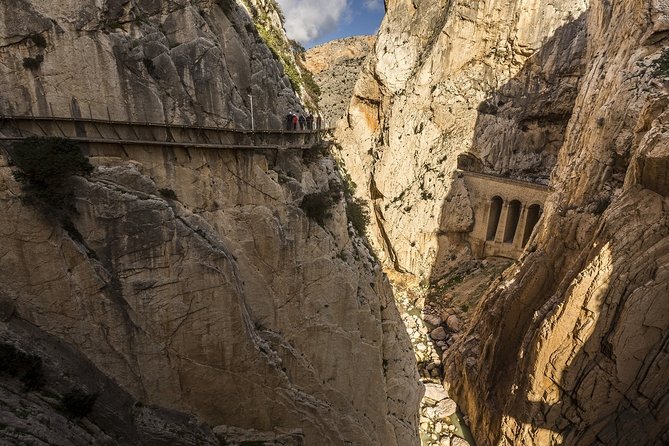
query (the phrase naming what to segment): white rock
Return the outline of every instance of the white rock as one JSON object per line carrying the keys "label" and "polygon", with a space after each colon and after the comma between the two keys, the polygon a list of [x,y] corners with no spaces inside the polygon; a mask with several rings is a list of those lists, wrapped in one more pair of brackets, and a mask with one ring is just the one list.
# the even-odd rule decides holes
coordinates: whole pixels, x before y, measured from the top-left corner
{"label": "white rock", "polygon": [[448,394],[445,389],[441,385],[432,383],[425,383],[425,398],[428,398],[436,402],[438,402],[446,398],[448,398]]}

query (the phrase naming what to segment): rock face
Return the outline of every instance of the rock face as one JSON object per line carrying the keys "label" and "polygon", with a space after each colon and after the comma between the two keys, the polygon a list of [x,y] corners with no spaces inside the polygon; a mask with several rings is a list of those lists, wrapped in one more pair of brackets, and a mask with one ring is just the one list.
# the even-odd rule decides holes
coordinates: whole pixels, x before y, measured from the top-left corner
{"label": "rock face", "polygon": [[550,197],[548,210],[531,251],[484,300],[466,337],[452,351],[451,377],[477,426],[483,443],[525,444],[664,444],[669,441],[668,366],[669,319],[668,284],[669,243],[667,217],[667,165],[667,73],[659,76],[649,65],[657,56],[668,28],[669,10],[664,4],[648,1],[629,8],[595,1],[585,17],[590,39],[586,55],[587,65],[555,173],[552,178],[556,193]]}
{"label": "rock face", "polygon": [[375,42],[375,36],[356,36],[332,41],[310,49],[306,53],[306,67],[314,74],[314,78],[321,90],[320,101],[319,105],[326,126],[334,126],[339,120],[345,116],[354,87],[362,67]]}
{"label": "rock face", "polygon": [[485,295],[464,332],[447,351],[444,364],[452,396],[469,417],[478,445],[666,444],[669,440],[668,366],[669,310],[667,301],[669,236],[667,217],[667,132],[668,74],[652,67],[666,44],[669,12],[665,2],[646,0],[630,5],[610,2],[532,1],[455,2],[451,3],[388,1],[388,12],[372,57],[356,87],[349,111],[348,126],[338,132],[344,143],[341,155],[354,181],[374,200],[377,246],[384,248],[388,265],[421,276],[436,275],[433,266],[446,270],[470,255],[455,229],[436,236],[445,217],[452,229],[472,211],[463,198],[459,179],[449,180],[458,153],[468,151],[481,171],[544,182],[550,176],[553,189],[533,238],[519,262],[504,273]]}
{"label": "rock face", "polygon": [[[346,221],[343,198],[334,189],[342,181],[331,158],[298,152],[228,151],[112,145],[87,148],[96,170],[90,177],[74,179],[76,212],[65,227],[38,209],[20,202],[21,189],[3,152],[0,163],[0,292],[9,303],[0,305],[1,329],[11,332],[11,322],[18,318],[71,347],[141,404],[189,413],[208,423],[221,438],[246,438],[234,428],[260,430],[259,440],[293,433],[305,444],[417,444],[417,413],[421,392],[410,344],[395,308],[391,288],[363,241]],[[93,115],[109,112],[112,119],[244,126],[249,114],[247,93],[263,91],[256,122],[279,126],[284,109],[299,104],[284,76],[242,9],[232,1],[108,2],[104,9],[91,2],[22,2],[19,7],[0,7],[0,78],[5,86],[0,101],[4,112]],[[321,227],[299,208],[304,194],[331,189],[335,198],[331,217]]]}
{"label": "rock face", "polygon": [[583,19],[572,20],[585,10],[587,2],[568,0],[552,2],[550,8],[537,1],[500,0],[486,3],[444,3],[417,0],[412,2],[390,1],[373,54],[357,83],[350,106],[347,123],[338,134],[343,146],[341,156],[349,173],[361,192],[372,198],[376,225],[373,231],[384,260],[396,269],[424,278],[435,276],[471,256],[468,246],[460,242],[461,234],[471,228],[471,208],[462,184],[451,177],[456,168],[458,155],[467,152],[479,162],[482,171],[532,180],[545,180],[550,175],[573,104],[582,67],[581,55],[585,46]]}
{"label": "rock face", "polygon": [[12,8],[6,7],[0,13],[0,80],[13,95],[3,95],[0,106],[4,114],[22,114],[94,117],[98,119],[131,120],[148,122],[197,123],[249,128],[251,123],[249,95],[253,95],[256,125],[261,128],[281,128],[281,118],[287,109],[301,109],[287,78],[258,34],[247,12],[234,1],[176,1],[118,0],[101,7],[94,1],[75,2],[67,0],[44,2],[20,0]]}

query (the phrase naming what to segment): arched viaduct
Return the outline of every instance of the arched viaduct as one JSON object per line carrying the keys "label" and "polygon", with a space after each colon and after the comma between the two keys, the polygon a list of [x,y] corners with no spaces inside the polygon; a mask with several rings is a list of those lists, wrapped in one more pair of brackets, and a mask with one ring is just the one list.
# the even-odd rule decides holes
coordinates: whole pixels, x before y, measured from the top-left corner
{"label": "arched viaduct", "polygon": [[549,186],[481,173],[459,170],[468,191],[474,214],[474,226],[468,237],[473,254],[478,257],[500,256],[515,259],[519,257],[528,241],[543,211],[544,203],[549,191]]}

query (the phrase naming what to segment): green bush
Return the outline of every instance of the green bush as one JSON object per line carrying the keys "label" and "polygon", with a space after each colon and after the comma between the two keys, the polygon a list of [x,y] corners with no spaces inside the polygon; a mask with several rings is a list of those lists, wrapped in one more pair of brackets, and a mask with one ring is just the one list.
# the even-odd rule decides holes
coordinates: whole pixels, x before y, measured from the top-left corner
{"label": "green bush", "polygon": [[43,55],[40,54],[35,57],[28,57],[23,59],[23,67],[30,70],[38,70],[41,65],[44,59]]}
{"label": "green bush", "polygon": [[26,390],[33,390],[43,387],[44,381],[42,363],[42,359],[38,356],[26,353],[18,349],[13,345],[8,343],[4,343],[0,345],[0,371],[19,378],[24,385]]}
{"label": "green bush", "polygon": [[323,191],[310,194],[304,196],[300,206],[309,218],[315,221],[321,226],[325,226],[325,221],[332,217],[331,208],[334,203],[331,191]]}
{"label": "green bush", "polygon": [[170,200],[177,200],[177,196],[174,190],[167,188],[162,188],[158,190],[159,194],[164,198]]}
{"label": "green bush", "polygon": [[73,208],[72,204],[73,194],[68,180],[74,175],[88,175],[93,171],[93,167],[88,160],[81,152],[77,144],[67,139],[51,137],[31,137],[14,144],[10,151],[11,158],[18,170],[14,172],[15,179],[22,183],[23,197],[25,203],[40,205],[45,209],[61,211]]}
{"label": "green bush", "polygon": [[652,64],[653,70],[652,74],[655,76],[669,76],[669,48],[665,48],[662,52],[661,56],[656,60]]}
{"label": "green bush", "polygon": [[47,42],[45,38],[40,34],[34,33],[36,34],[32,34],[28,37],[37,47],[42,48],[46,48],[47,44]]}
{"label": "green bush", "polygon": [[61,410],[69,416],[73,418],[82,418],[89,414],[93,407],[98,396],[97,392],[90,394],[81,389],[75,388],[62,396],[61,401]]}
{"label": "green bush", "polygon": [[346,213],[347,217],[359,235],[364,235],[367,226],[370,222],[370,218],[366,206],[366,201],[354,198],[346,202]]}

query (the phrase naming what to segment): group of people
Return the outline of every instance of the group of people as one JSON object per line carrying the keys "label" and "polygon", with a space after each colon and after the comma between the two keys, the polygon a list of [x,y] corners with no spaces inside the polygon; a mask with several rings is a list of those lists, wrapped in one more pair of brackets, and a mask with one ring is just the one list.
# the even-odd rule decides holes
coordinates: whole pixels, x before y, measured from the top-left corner
{"label": "group of people", "polygon": [[304,115],[290,112],[286,117],[286,130],[313,130],[315,129],[320,130],[322,125],[322,119],[318,114],[315,118],[311,113],[305,117]]}

